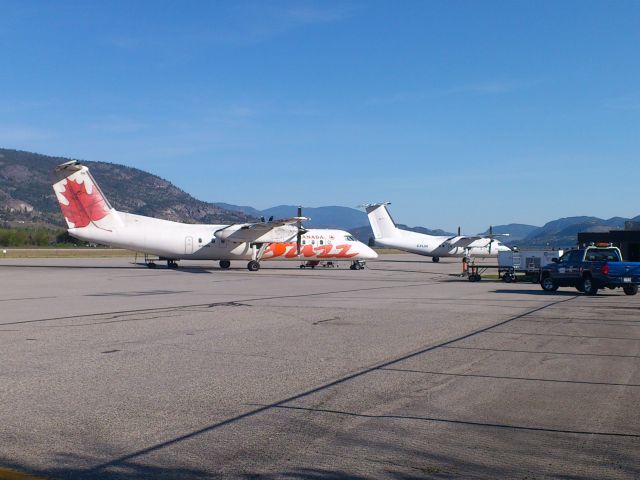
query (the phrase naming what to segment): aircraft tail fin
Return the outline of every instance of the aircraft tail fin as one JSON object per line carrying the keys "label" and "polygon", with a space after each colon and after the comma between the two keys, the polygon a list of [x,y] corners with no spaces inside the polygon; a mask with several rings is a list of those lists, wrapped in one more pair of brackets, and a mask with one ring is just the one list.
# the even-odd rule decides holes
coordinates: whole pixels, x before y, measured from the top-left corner
{"label": "aircraft tail fin", "polygon": [[90,173],[87,167],[74,160],[57,166],[54,171],[54,179],[53,188],[69,229],[79,229],[92,226],[105,230],[111,230],[121,223],[117,211],[113,209]]}
{"label": "aircraft tail fin", "polygon": [[383,203],[369,204],[364,206],[366,210],[374,235],[375,239],[401,236],[400,233],[386,207],[390,202]]}

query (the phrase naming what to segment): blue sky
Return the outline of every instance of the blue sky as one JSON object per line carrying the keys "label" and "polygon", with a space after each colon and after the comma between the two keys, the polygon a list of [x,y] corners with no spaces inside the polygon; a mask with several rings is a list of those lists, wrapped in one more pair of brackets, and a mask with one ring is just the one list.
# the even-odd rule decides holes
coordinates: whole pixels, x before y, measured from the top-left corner
{"label": "blue sky", "polygon": [[477,232],[489,225],[515,222],[541,224],[564,215],[633,216],[640,214],[640,2],[632,1],[303,1],[158,2],[0,1],[0,146],[53,155],[126,164],[159,174],[198,198],[265,208],[280,204],[355,206],[364,202],[390,200],[394,217],[404,224]]}

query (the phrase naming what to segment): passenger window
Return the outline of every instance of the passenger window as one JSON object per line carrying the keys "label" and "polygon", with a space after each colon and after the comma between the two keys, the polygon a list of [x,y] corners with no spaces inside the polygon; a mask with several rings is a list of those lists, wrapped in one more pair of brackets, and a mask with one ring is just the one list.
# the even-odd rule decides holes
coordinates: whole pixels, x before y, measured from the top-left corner
{"label": "passenger window", "polygon": [[323,245],[323,240],[320,240],[319,243],[321,245]]}

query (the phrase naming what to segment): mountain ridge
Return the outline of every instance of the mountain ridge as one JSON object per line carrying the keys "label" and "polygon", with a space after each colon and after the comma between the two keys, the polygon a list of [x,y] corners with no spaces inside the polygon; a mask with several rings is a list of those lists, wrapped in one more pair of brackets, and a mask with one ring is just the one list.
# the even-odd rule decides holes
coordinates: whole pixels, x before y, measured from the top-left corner
{"label": "mountain ridge", "polygon": [[[297,213],[297,205],[280,205],[261,210],[248,206],[240,206],[222,202],[211,203],[199,200],[159,176],[132,167],[106,162],[81,161],[90,168],[102,190],[114,208],[132,213],[188,223],[198,223],[223,224],[256,221],[260,216],[281,218],[294,217]],[[6,226],[22,226],[26,225],[64,227],[64,221],[51,186],[52,174],[54,167],[71,159],[17,150],[0,148],[0,223]],[[577,232],[600,231],[623,228],[627,220],[640,222],[640,215],[633,218],[617,217],[606,219],[590,216],[565,217],[549,221],[541,227],[520,223],[493,226],[494,234],[510,234],[500,240],[509,245],[524,247],[566,247],[576,245]],[[366,212],[352,208],[341,206],[303,207],[303,215],[311,217],[308,227],[325,228],[337,228],[347,230],[366,243],[372,235]],[[454,235],[450,232],[418,226],[409,227],[398,224],[400,228],[432,235]]]}
{"label": "mountain ridge", "polygon": [[[163,178],[135,168],[111,163],[87,161],[80,161],[89,167],[98,184],[113,207],[126,212],[189,223],[229,223],[250,221],[255,218],[242,213],[223,209],[212,204],[198,200]],[[61,227],[65,224],[52,188],[53,171],[56,166],[72,159],[44,155],[16,150],[0,149],[0,221],[10,226],[14,223]]]}

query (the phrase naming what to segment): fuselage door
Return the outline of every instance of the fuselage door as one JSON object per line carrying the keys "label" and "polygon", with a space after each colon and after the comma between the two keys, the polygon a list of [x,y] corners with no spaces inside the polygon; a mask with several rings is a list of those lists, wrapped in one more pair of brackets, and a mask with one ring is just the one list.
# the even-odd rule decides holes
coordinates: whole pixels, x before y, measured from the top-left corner
{"label": "fuselage door", "polygon": [[193,252],[193,237],[188,236],[186,237],[185,238],[185,254],[192,254]]}

